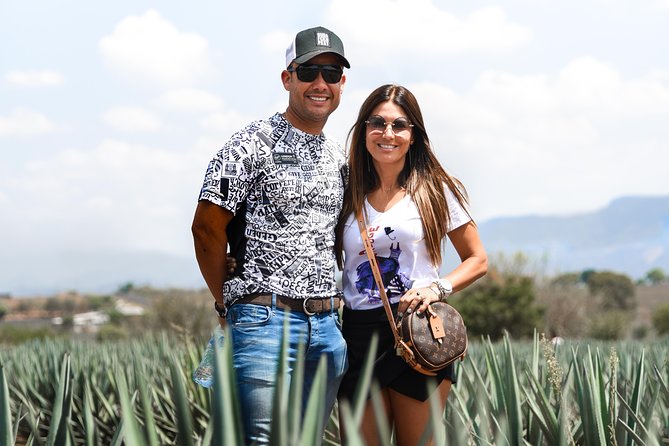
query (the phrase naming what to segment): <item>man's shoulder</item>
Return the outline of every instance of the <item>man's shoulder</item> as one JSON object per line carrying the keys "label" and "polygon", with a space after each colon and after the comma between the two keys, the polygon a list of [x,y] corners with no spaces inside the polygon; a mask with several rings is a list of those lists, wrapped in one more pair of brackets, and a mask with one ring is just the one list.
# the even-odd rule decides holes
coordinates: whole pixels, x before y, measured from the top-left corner
{"label": "man's shoulder", "polygon": [[263,118],[252,121],[242,128],[233,134],[232,138],[239,137],[244,135],[248,135],[253,136],[260,132],[264,133],[271,132],[272,128],[276,126],[275,119],[276,115],[267,118]]}
{"label": "man's shoulder", "polygon": [[271,143],[272,135],[277,125],[276,120],[276,115],[266,118],[252,121],[242,128],[233,133],[228,139],[219,153],[232,150],[233,151],[242,153],[246,156],[256,153],[256,148]]}

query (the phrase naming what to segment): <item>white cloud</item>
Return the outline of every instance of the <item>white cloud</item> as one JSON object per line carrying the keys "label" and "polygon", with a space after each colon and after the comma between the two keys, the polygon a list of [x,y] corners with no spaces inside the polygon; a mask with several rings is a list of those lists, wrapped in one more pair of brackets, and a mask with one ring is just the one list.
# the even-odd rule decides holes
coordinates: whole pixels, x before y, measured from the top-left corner
{"label": "white cloud", "polygon": [[149,10],[142,16],[129,16],[120,21],[112,33],[102,38],[99,43],[99,49],[106,64],[114,70],[130,79],[151,85],[166,86],[190,86],[212,73],[211,56],[207,40],[199,34],[180,31],[170,22],[161,17],[157,11]]}
{"label": "white cloud", "polygon": [[13,111],[11,115],[7,116],[0,116],[0,136],[26,136],[49,133],[56,130],[56,125],[47,117],[43,114],[22,108],[18,108]]}
{"label": "white cloud", "polygon": [[638,79],[625,81],[614,67],[596,60],[590,57],[581,57],[570,62],[560,71],[556,85],[555,97],[565,105],[573,107],[583,111],[590,110],[603,116],[614,116],[619,114],[630,115],[639,115],[669,112],[669,79],[658,77],[658,71],[651,71],[648,75]]}
{"label": "white cloud", "polygon": [[251,118],[233,110],[226,110],[210,114],[200,121],[200,126],[212,135],[219,135],[229,137],[234,132],[239,130],[248,124],[252,120]]}
{"label": "white cloud", "polygon": [[11,84],[23,87],[44,87],[61,85],[63,83],[64,79],[61,73],[51,70],[43,70],[39,71],[10,71],[6,76],[6,80]]}
{"label": "white cloud", "polygon": [[147,110],[139,107],[115,107],[105,112],[102,117],[103,121],[111,127],[119,131],[131,133],[154,132],[161,129],[162,125],[159,117]]}
{"label": "white cloud", "polygon": [[476,208],[484,210],[477,217],[525,214],[529,212],[551,214],[590,210],[604,205],[620,195],[669,193],[665,167],[669,162],[664,124],[669,118],[669,83],[660,81],[654,73],[634,79],[624,79],[616,69],[593,58],[576,58],[555,75],[519,75],[491,70],[480,75],[469,90],[461,94],[438,84],[422,83],[409,86],[421,104],[431,138],[441,159],[449,170],[464,180],[474,198]]}
{"label": "white cloud", "polygon": [[649,77],[651,79],[661,82],[669,82],[669,69],[655,69],[650,72]]}
{"label": "white cloud", "polygon": [[[0,190],[13,199],[12,212],[5,217],[10,227],[15,227],[19,234],[0,234],[0,245],[12,237],[30,241],[31,246],[39,246],[46,250],[69,249],[73,246],[95,249],[163,251],[183,254],[191,249],[189,226],[207,163],[215,150],[205,156],[193,150],[175,152],[160,148],[114,140],[107,140],[92,149],[71,149],[59,151],[48,157],[37,160],[0,179]],[[43,227],[46,215],[50,224],[46,231]],[[34,203],[39,203],[40,212],[34,212]]]}
{"label": "white cloud", "polygon": [[273,31],[261,36],[259,40],[260,47],[269,54],[278,54],[282,51],[285,51],[287,47],[294,37],[294,33],[290,33],[285,31]]}
{"label": "white cloud", "polygon": [[643,254],[644,260],[649,264],[653,263],[665,253],[666,248],[662,246],[655,246],[647,249]]}
{"label": "white cloud", "polygon": [[[459,16],[438,8],[431,0],[370,0],[362,2],[354,0],[337,0],[332,2],[327,15],[334,23],[339,34],[346,36],[345,45],[348,51],[368,55],[354,59],[369,62],[370,57],[376,60],[384,54],[412,54],[433,55],[478,52],[497,52],[509,50],[528,43],[532,37],[532,31],[526,26],[511,22],[500,7],[488,7],[477,10],[466,16]],[[371,26],[374,23],[382,26]],[[355,15],[349,12],[356,11]]]}
{"label": "white cloud", "polygon": [[211,93],[201,90],[190,88],[183,88],[168,91],[161,95],[158,100],[159,104],[168,109],[177,111],[192,112],[211,112],[222,108],[222,102],[221,98]]}
{"label": "white cloud", "polygon": [[569,105],[581,108],[592,107],[604,107],[609,108],[618,102],[615,93],[619,92],[623,82],[619,74],[614,68],[591,57],[581,57],[571,61],[560,71],[557,88],[565,94],[560,96],[563,101],[569,102]]}

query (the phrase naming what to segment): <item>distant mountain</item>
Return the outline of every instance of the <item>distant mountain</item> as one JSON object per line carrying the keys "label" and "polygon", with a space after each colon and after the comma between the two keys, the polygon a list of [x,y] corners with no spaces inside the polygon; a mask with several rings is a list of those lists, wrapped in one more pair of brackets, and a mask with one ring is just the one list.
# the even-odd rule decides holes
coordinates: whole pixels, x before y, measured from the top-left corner
{"label": "distant mountain", "polygon": [[[547,274],[577,271],[588,269],[611,270],[626,274],[635,279],[642,277],[652,268],[659,267],[669,274],[669,196],[656,197],[628,197],[615,200],[607,207],[599,211],[569,216],[529,216],[492,219],[479,223],[479,231],[489,254],[500,253],[512,254],[521,251],[535,259],[547,257]],[[73,252],[66,253],[26,255],[22,258],[14,258],[0,268],[0,294],[8,292],[15,296],[28,295],[48,295],[69,290],[96,293],[111,293],[126,282],[157,287],[201,288],[205,286],[193,254],[184,257],[154,252]],[[458,261],[451,248],[446,258],[446,268]]]}
{"label": "distant mountain", "polygon": [[634,279],[642,277],[651,269],[657,267],[669,273],[669,196],[651,197],[627,197],[616,199],[605,208],[598,211],[569,216],[530,216],[493,219],[480,223],[479,228],[482,239],[489,253],[503,252],[510,253],[521,251],[536,259],[546,255],[549,273],[579,271],[587,269],[610,270],[626,274]]}

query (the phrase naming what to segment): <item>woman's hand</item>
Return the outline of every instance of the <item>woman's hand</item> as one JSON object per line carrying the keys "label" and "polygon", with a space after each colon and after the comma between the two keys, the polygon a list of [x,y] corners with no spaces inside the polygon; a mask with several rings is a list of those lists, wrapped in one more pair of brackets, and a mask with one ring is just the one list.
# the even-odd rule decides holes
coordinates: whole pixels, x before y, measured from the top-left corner
{"label": "woman's hand", "polygon": [[440,297],[439,292],[435,290],[431,285],[430,287],[413,288],[406,292],[400,299],[398,309],[398,315],[403,315],[401,314],[416,312],[420,314],[426,311],[430,303],[439,301]]}

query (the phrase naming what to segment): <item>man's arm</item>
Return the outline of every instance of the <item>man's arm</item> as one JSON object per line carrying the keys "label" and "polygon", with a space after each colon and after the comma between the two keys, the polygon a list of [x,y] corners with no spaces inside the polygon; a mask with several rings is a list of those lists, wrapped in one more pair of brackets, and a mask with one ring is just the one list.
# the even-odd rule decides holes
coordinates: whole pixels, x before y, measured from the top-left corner
{"label": "man's arm", "polygon": [[[226,231],[227,226],[234,216],[232,212],[208,201],[202,200],[198,203],[195,213],[192,228],[196,258],[203,277],[212,295],[220,308],[224,307],[223,284],[227,276],[226,255],[228,241]],[[219,322],[223,327],[225,320],[219,317]]]}

